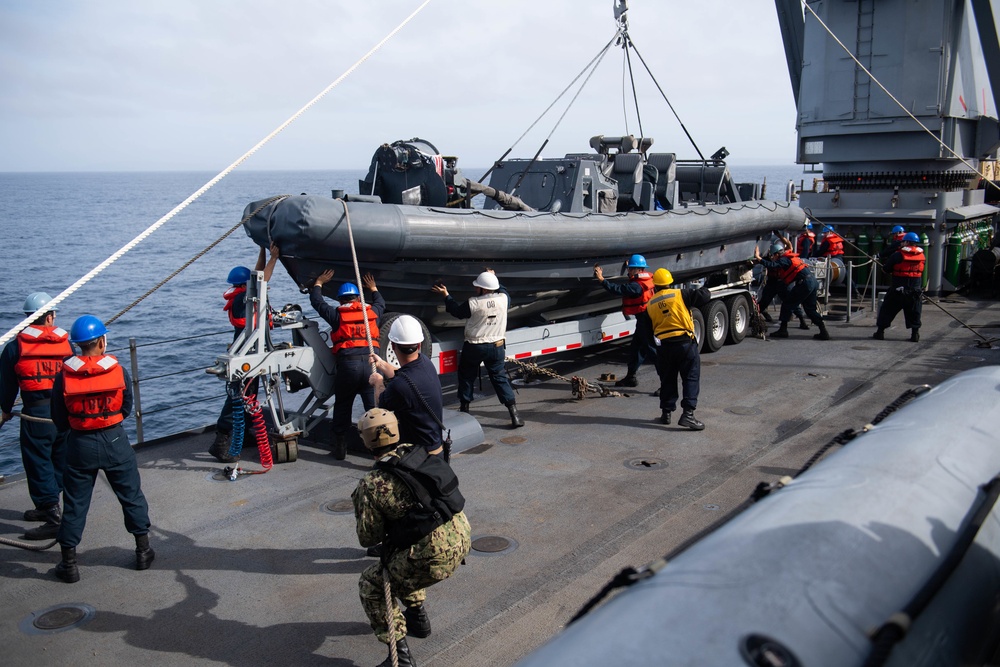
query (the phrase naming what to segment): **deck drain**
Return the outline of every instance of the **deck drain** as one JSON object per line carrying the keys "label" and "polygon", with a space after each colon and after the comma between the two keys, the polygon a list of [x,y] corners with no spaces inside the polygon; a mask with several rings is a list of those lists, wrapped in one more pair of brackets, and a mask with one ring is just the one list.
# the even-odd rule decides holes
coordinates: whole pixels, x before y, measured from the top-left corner
{"label": "deck drain", "polygon": [[512,539],[499,536],[487,535],[473,538],[471,545],[473,554],[490,556],[503,555],[513,551],[518,547],[518,543]]}
{"label": "deck drain", "polygon": [[526,438],[518,436],[508,436],[510,437],[501,438],[500,441],[501,443],[513,445],[522,444],[526,442]]}
{"label": "deck drain", "polygon": [[731,406],[733,407],[723,409],[726,412],[737,415],[757,415],[761,414],[761,410],[750,406]]}
{"label": "deck drain", "polygon": [[66,631],[78,627],[91,620],[96,614],[95,608],[89,605],[78,603],[56,605],[33,613],[28,617],[22,620],[20,624],[20,630],[27,634],[48,634]]}
{"label": "deck drain", "polygon": [[629,460],[625,462],[626,467],[641,470],[648,470],[661,469],[667,466],[666,462],[660,459],[654,458],[644,457]]}
{"label": "deck drain", "polygon": [[321,509],[326,512],[336,514],[349,513],[353,513],[354,509],[353,501],[349,499],[342,499],[340,500],[336,500],[322,505]]}

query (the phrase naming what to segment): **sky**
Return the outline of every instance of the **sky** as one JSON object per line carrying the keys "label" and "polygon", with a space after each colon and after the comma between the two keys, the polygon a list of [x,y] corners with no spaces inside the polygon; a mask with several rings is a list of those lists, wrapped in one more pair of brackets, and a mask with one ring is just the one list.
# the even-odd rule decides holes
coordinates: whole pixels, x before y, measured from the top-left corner
{"label": "sky", "polygon": [[[331,92],[245,162],[242,169],[365,169],[379,144],[419,136],[468,167],[487,166],[513,146],[511,157],[531,157],[548,137],[543,158],[587,151],[591,135],[641,134],[655,138],[654,151],[698,157],[681,123],[705,157],[726,146],[730,164],[793,164],[795,157],[795,110],[773,0],[630,0],[629,36],[680,118],[679,123],[635,54],[631,58],[642,124],[640,132],[621,48],[612,48],[567,112],[575,87],[518,143],[518,139],[614,36],[613,0],[431,0],[416,17]],[[416,0],[2,0],[0,14],[0,171],[221,171],[272,132],[339,77],[424,3]]]}

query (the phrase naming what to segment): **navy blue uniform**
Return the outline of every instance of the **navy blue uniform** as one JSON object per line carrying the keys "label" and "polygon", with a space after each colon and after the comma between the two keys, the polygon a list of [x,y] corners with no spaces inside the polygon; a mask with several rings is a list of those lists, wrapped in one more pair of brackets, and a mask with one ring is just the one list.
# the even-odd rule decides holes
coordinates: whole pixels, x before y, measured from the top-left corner
{"label": "navy blue uniform", "polygon": [[[809,319],[816,325],[825,325],[822,318],[817,309],[817,299],[818,283],[810,268],[806,265],[795,277],[782,298],[782,303],[779,318],[781,324],[786,325],[791,318],[794,311],[801,305]],[[775,259],[765,257],[760,259],[760,264],[769,270],[777,272],[787,269],[793,264],[791,258],[787,256],[780,256]]]}
{"label": "navy blue uniform", "polygon": [[[517,402],[505,369],[506,348],[505,341],[501,339],[498,343],[478,343],[464,342],[459,362],[458,374],[458,396],[461,403],[469,403],[473,402],[475,381],[481,364],[485,367],[490,381],[499,400],[505,406],[509,406]],[[468,301],[460,304],[449,294],[445,299],[445,309],[451,315],[459,319],[468,319],[473,315]],[[509,293],[501,286],[497,292],[507,295],[509,305]]]}
{"label": "navy blue uniform", "polygon": [[[71,429],[63,391],[63,374],[56,377],[51,399],[51,414],[56,427],[68,431],[66,468],[64,476],[64,509],[57,540],[62,547],[75,548],[81,541],[98,471],[103,471],[123,510],[126,529],[135,536],[148,534],[150,526],[147,501],[142,491],[136,458],[125,431],[121,424],[98,430],[86,431]],[[130,414],[133,403],[130,377],[126,369],[122,368],[125,384],[123,392],[122,414],[125,418]]]}
{"label": "navy blue uniform", "polygon": [[[332,417],[332,429],[335,435],[339,436],[344,434],[351,428],[353,404],[356,396],[360,395],[365,411],[374,407],[374,388],[368,383],[372,370],[367,347],[345,347],[335,353],[336,365],[336,374],[334,380],[335,401]],[[311,305],[324,320],[336,331],[340,325],[340,315],[337,307],[327,303],[323,297],[321,287],[314,284],[309,293]],[[376,291],[371,293],[371,301],[366,303],[376,315],[376,321],[380,322],[386,307],[384,298]],[[372,341],[378,352],[378,339]]]}
{"label": "navy blue uniform", "polygon": [[[658,349],[656,367],[661,382],[659,402],[661,411],[672,412],[676,409],[677,400],[682,394],[681,409],[695,411],[700,393],[700,359],[699,346],[692,336],[682,335],[661,339]],[[705,288],[679,290],[685,306],[690,311],[711,301],[711,293]],[[681,383],[681,394],[678,393],[678,376]]]}
{"label": "navy blue uniform", "polygon": [[922,301],[922,277],[909,277],[892,275],[892,268],[904,260],[903,254],[898,248],[889,256],[884,265],[885,269],[891,276],[891,289],[886,293],[881,307],[878,311],[876,325],[880,330],[889,328],[896,315],[902,310],[904,314],[905,327],[915,331],[921,327]]}
{"label": "navy blue uniform", "polygon": [[[648,313],[644,311],[635,315],[636,321],[636,327],[631,341],[627,369],[627,376],[631,377],[635,376],[639,368],[647,359],[655,364],[658,352],[654,340],[652,325]],[[643,294],[643,288],[640,283],[632,280],[624,283],[615,283],[603,279],[600,283],[603,288],[612,294],[623,297],[641,298]]]}
{"label": "navy blue uniform", "polygon": [[[442,446],[443,403],[440,380],[430,359],[421,354],[414,360],[395,371],[395,376],[387,384],[379,399],[379,407],[393,412],[398,420],[400,433],[400,441],[425,447],[430,452]],[[420,393],[433,413],[429,413],[415,392]],[[405,377],[409,377],[414,386],[412,387]]]}
{"label": "navy blue uniform", "polygon": [[[29,495],[36,508],[41,509],[58,504],[63,485],[66,451],[66,432],[49,423],[20,419],[20,447]],[[15,366],[20,357],[19,344],[15,338],[7,344],[0,355],[0,411],[11,414],[19,389]],[[22,414],[43,419],[50,419],[50,390],[21,392]]]}

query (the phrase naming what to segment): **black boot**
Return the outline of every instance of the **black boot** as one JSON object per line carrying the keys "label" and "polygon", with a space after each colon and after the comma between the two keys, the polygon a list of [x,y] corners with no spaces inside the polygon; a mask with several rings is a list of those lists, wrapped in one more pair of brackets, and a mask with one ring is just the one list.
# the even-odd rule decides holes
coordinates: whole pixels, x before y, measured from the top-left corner
{"label": "black boot", "polygon": [[225,463],[232,463],[238,461],[237,457],[230,456],[229,452],[231,443],[231,433],[217,432],[215,439],[208,452],[220,462]]}
{"label": "black boot", "polygon": [[22,537],[27,540],[40,540],[55,539],[58,533],[59,528],[62,516],[58,503],[41,509],[45,515],[45,524],[26,531]]}
{"label": "black boot", "polygon": [[772,323],[773,319],[770,314],[765,310],[761,310],[761,314],[766,323]]}
{"label": "black boot", "polygon": [[142,535],[135,535],[135,539],[136,547],[135,551],[136,557],[136,570],[147,570],[155,557],[155,552],[149,547],[149,537],[147,533]]}
{"label": "black boot", "polygon": [[911,333],[910,342],[919,342],[920,338],[919,333],[919,327],[915,327],[911,329]]}
{"label": "black boot", "polygon": [[[396,638],[396,648],[399,667],[417,667],[409,648],[406,642],[405,638]],[[376,667],[392,667],[392,655],[391,648],[387,659]]]}
{"label": "black boot", "polygon": [[336,460],[344,460],[346,457],[346,442],[344,434],[336,434],[331,449],[330,455]]}
{"label": "black boot", "polygon": [[789,336],[787,329],[787,322],[781,322],[779,327],[772,335],[773,338],[788,338]]}
{"label": "black boot", "polygon": [[431,626],[429,618],[423,605],[419,605],[406,607],[403,614],[406,621],[407,631],[407,635],[419,638],[425,638],[431,635]]}
{"label": "black boot", "polygon": [[807,330],[810,328],[807,322],[806,321],[805,317],[799,316],[798,318],[800,323],[798,328],[801,330]]}
{"label": "black boot", "polygon": [[885,330],[882,328],[878,328],[876,332],[872,335],[872,338],[878,340],[884,340],[885,336],[884,335]]}
{"label": "black boot", "polygon": [[821,321],[817,325],[819,329],[819,333],[814,335],[814,339],[821,340],[830,340],[831,338],[826,328],[825,323]]}
{"label": "black boot", "polygon": [[638,384],[636,376],[633,374],[627,374],[625,377],[615,382],[614,386],[619,387],[637,387]]}
{"label": "black boot", "polygon": [[465,401],[461,401],[460,404],[460,412],[469,413],[469,402]]}
{"label": "black boot", "polygon": [[694,417],[694,411],[692,410],[685,409],[682,414],[682,415],[678,421],[678,425],[693,430],[703,430],[706,426]]}
{"label": "black boot", "polygon": [[516,405],[513,403],[507,406],[509,411],[512,427],[516,428],[524,426],[524,422],[520,417],[517,410]]}
{"label": "black boot", "polygon": [[77,564],[75,547],[61,547],[62,556],[62,561],[55,566],[55,576],[66,583],[74,583],[80,580]]}
{"label": "black boot", "polygon": [[28,522],[42,522],[46,521],[46,514],[44,510],[40,508],[33,508],[24,512],[23,517],[23,521]]}
{"label": "black boot", "polygon": [[665,410],[661,410],[661,414],[660,421],[662,424],[669,425],[671,422],[671,411]]}
{"label": "black boot", "polygon": [[382,552],[382,543],[366,548],[366,555],[369,557],[381,558]]}

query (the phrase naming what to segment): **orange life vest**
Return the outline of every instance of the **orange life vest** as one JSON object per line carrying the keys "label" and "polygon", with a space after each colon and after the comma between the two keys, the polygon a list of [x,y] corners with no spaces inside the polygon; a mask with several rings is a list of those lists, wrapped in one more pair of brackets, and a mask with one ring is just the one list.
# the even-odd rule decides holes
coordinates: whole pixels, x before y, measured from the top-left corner
{"label": "orange life vest", "polygon": [[778,256],[790,258],[790,266],[782,266],[775,269],[775,273],[780,280],[787,285],[791,284],[802,270],[808,265],[800,258],[798,254],[787,250]]}
{"label": "orange life vest", "polygon": [[903,246],[899,251],[903,257],[902,261],[892,266],[892,274],[894,277],[907,278],[919,278],[922,276],[925,264],[925,256],[922,248],[915,246]]}
{"label": "orange life vest", "polygon": [[824,254],[824,256],[836,257],[844,255],[844,241],[842,237],[833,232],[829,232],[823,237],[827,245],[827,249]]}
{"label": "orange life vest", "polygon": [[122,412],[125,384],[123,371],[116,358],[110,355],[101,356],[74,356],[66,360],[63,365],[64,395],[70,426],[74,429],[84,431],[101,429],[121,423],[124,418]]}
{"label": "orange life vest", "polygon": [[68,338],[68,332],[55,326],[31,325],[18,334],[19,358],[14,367],[20,391],[43,391],[52,389],[55,377],[61,369],[65,358],[73,354]]}
{"label": "orange life vest", "polygon": [[815,245],[815,241],[816,237],[814,232],[810,230],[806,230],[797,237],[797,246],[800,250],[802,248],[805,242],[808,242],[811,248]]}
{"label": "orange life vest", "polygon": [[655,292],[652,275],[647,272],[643,271],[630,279],[630,282],[638,282],[642,288],[642,294],[638,297],[628,296],[624,296],[622,300],[623,305],[622,312],[626,315],[636,315],[646,310],[648,302]]}
{"label": "orange life vest", "polygon": [[[229,288],[222,296],[227,301],[222,310],[227,312],[231,324],[236,328],[242,329],[245,328],[246,320],[245,316],[240,318],[235,317],[233,308],[235,303],[247,290],[246,285],[240,285]],[[244,304],[244,314],[245,312],[245,302]]]}
{"label": "orange life vest", "polygon": [[[358,299],[345,305],[338,306],[339,322],[338,328],[331,335],[332,348],[335,353],[346,348],[367,347],[367,342],[364,323],[366,317],[362,310],[362,304]],[[379,351],[377,317],[372,307],[366,303],[367,320],[374,349]]]}

